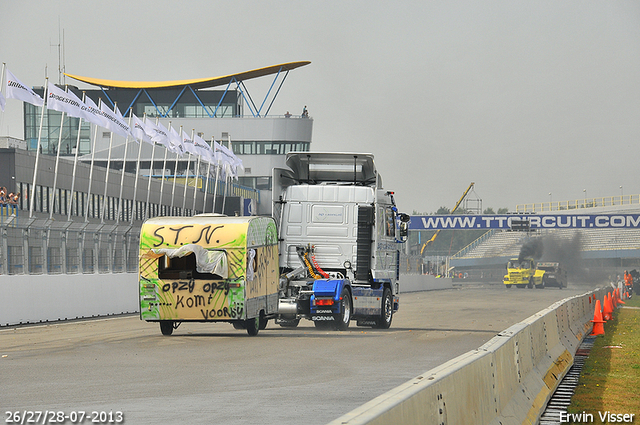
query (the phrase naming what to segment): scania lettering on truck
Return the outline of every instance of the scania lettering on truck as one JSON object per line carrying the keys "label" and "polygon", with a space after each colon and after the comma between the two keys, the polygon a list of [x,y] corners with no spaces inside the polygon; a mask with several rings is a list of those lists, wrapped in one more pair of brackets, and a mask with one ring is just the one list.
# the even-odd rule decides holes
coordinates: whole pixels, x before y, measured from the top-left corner
{"label": "scania lettering on truck", "polygon": [[286,160],[287,169],[275,168],[273,172],[273,214],[278,225],[280,278],[279,283],[279,304],[277,322],[284,327],[297,327],[301,318],[312,320],[316,327],[346,330],[353,320],[360,326],[388,328],[399,305],[398,291],[400,249],[407,236],[409,216],[398,212],[392,192],[385,191],[372,154],[303,152],[287,153]]}

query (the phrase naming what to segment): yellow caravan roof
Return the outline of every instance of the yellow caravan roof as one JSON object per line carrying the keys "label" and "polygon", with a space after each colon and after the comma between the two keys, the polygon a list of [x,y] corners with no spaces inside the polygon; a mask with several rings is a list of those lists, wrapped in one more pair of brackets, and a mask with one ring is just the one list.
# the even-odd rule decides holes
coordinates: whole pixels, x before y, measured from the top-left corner
{"label": "yellow caravan roof", "polygon": [[251,79],[277,73],[283,71],[287,71],[310,64],[310,61],[297,61],[271,66],[219,77],[181,80],[161,81],[150,82],[148,81],[124,81],[103,79],[73,75],[65,73],[68,77],[90,84],[101,87],[108,88],[143,89],[163,89],[180,87],[188,85],[196,89],[208,88],[217,86],[226,85],[234,79],[239,81]]}
{"label": "yellow caravan roof", "polygon": [[175,248],[190,244],[196,244],[208,248],[239,248],[270,245],[277,245],[277,233],[274,219],[270,217],[260,216],[231,217],[218,214],[202,214],[191,217],[181,217],[177,216],[152,218],[144,222],[141,231],[140,249]]}

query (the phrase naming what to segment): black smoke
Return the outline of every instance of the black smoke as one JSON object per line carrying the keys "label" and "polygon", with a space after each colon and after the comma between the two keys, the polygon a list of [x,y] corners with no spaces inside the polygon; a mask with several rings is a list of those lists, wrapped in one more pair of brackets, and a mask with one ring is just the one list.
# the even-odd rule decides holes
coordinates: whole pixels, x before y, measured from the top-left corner
{"label": "black smoke", "polygon": [[586,267],[582,258],[582,234],[576,231],[570,239],[560,238],[550,235],[528,240],[522,247],[520,252],[519,259],[530,258],[545,262],[558,262],[567,272],[569,280],[573,283],[587,284],[604,282],[606,277],[603,271],[596,269],[590,269]]}
{"label": "black smoke", "polygon": [[520,263],[527,258],[531,258],[537,260],[541,258],[543,254],[544,246],[542,238],[533,238],[535,239],[530,239],[524,243],[520,251],[518,259]]}

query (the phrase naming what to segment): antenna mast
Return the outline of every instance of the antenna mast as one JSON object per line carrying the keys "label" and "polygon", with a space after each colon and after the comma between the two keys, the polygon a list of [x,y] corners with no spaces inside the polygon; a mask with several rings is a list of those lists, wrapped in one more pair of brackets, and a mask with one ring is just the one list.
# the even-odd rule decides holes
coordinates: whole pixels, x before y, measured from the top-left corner
{"label": "antenna mast", "polygon": [[60,21],[60,17],[58,17],[59,29],[58,45],[49,43],[51,47],[58,47],[58,85],[66,84],[66,78],[64,75],[65,69],[64,46],[64,30],[61,29]]}

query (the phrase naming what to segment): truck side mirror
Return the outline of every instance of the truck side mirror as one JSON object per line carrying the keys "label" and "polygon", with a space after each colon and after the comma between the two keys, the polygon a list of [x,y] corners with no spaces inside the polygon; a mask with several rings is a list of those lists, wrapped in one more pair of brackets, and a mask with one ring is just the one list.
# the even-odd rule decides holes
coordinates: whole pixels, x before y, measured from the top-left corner
{"label": "truck side mirror", "polygon": [[408,234],[410,217],[408,214],[403,213],[399,213],[400,222],[399,227],[399,241],[402,242],[406,242],[408,238]]}
{"label": "truck side mirror", "polygon": [[402,221],[401,222],[399,226],[399,240],[402,242],[406,242],[406,241],[408,237],[408,222]]}

